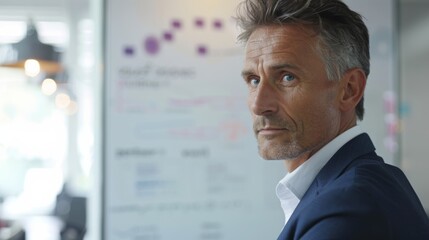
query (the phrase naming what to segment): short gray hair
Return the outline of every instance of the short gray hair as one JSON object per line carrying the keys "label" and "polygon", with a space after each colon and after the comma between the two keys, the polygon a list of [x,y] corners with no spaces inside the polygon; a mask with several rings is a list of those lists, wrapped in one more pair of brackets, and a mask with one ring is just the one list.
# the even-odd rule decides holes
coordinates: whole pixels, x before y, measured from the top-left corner
{"label": "short gray hair", "polygon": [[[340,0],[245,0],[238,5],[236,19],[238,24],[243,30],[237,39],[245,43],[256,28],[263,26],[291,24],[300,24],[305,26],[309,26],[318,34],[319,42],[317,48],[321,57],[324,62],[328,78],[331,80],[339,80],[346,71],[352,68],[361,68],[365,73],[366,77],[369,75],[370,69],[369,39],[368,30],[363,21],[361,15],[349,9],[347,5]],[[355,110],[358,118],[362,120],[364,115],[363,96]]]}

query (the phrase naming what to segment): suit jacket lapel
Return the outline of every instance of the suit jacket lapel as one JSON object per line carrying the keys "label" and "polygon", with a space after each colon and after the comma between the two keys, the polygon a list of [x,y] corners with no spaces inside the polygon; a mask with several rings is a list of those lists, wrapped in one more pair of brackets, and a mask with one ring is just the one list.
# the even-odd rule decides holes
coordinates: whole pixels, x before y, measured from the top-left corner
{"label": "suit jacket lapel", "polygon": [[296,221],[299,217],[301,211],[316,197],[326,184],[340,176],[355,159],[361,156],[375,151],[375,148],[368,134],[364,133],[357,136],[341,147],[321,170],[304,195],[288,222],[283,229],[283,230],[278,239],[293,239],[296,226]]}

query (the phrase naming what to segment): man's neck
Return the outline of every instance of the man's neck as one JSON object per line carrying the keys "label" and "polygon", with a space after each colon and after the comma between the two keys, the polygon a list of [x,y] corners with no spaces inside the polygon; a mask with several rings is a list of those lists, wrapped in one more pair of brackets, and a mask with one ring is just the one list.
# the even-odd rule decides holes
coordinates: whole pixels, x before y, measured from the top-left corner
{"label": "man's neck", "polygon": [[307,153],[302,154],[297,158],[284,160],[285,166],[288,171],[288,172],[292,172],[306,161],[310,158],[310,156],[309,152],[305,152]]}
{"label": "man's neck", "polygon": [[327,142],[321,143],[322,144],[314,149],[316,150],[305,152],[303,153],[296,158],[292,159],[288,159],[284,160],[286,168],[288,172],[292,172],[305,162],[312,156],[327,144],[340,135],[350,129],[356,126],[356,121],[354,118],[354,121],[349,122],[347,125],[341,128],[340,129],[337,135],[336,135]]}

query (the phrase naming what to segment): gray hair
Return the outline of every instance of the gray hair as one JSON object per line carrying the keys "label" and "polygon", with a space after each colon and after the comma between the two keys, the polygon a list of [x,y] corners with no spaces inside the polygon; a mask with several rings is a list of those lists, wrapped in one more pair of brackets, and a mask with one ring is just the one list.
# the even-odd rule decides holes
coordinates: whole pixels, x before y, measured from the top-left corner
{"label": "gray hair", "polygon": [[[339,80],[346,71],[352,68],[361,68],[367,77],[370,71],[369,52],[369,41],[368,30],[363,21],[361,15],[349,9],[347,5],[340,0],[245,0],[238,6],[236,19],[243,32],[238,36],[238,40],[246,42],[255,29],[262,26],[293,24],[299,24],[311,27],[315,31],[318,36],[319,42],[317,49],[325,65],[327,76],[330,80]],[[364,115],[363,96],[355,110],[358,118],[362,120]]]}

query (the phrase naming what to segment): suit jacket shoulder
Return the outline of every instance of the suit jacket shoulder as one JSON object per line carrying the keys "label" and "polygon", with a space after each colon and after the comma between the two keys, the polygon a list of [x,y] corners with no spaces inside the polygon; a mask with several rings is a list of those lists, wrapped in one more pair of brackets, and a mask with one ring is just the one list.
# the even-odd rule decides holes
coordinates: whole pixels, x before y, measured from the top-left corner
{"label": "suit jacket shoulder", "polygon": [[367,133],[358,136],[342,147],[330,160],[317,176],[284,228],[278,239],[370,239],[429,239],[429,221],[417,196],[405,176],[400,169],[384,163],[382,159],[375,154],[373,145]]}

